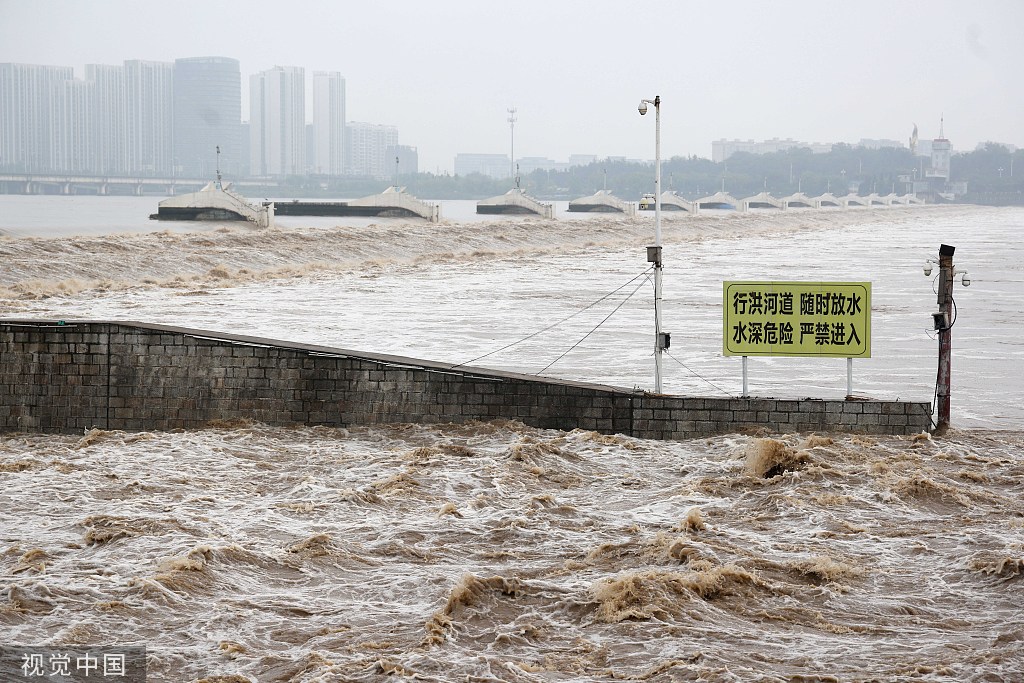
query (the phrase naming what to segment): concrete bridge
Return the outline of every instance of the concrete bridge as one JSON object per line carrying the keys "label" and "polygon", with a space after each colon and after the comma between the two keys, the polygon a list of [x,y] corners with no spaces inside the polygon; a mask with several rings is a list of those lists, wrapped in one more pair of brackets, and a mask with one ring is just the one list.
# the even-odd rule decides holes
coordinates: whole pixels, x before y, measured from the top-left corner
{"label": "concrete bridge", "polygon": [[728,207],[740,211],[744,210],[744,205],[743,201],[736,198],[723,191],[720,191],[716,193],[696,200],[697,206],[702,209]]}
{"label": "concrete bridge", "polygon": [[786,204],[783,200],[776,198],[766,192],[762,192],[757,195],[747,198],[742,201],[742,210],[746,211],[752,208],[767,208],[786,209]]}
{"label": "concrete bridge", "polygon": [[820,198],[812,198],[801,192],[799,192],[782,198],[783,208],[787,209],[796,206],[810,208],[820,208]]}
{"label": "concrete bridge", "polygon": [[477,214],[529,214],[538,215],[544,218],[554,219],[554,205],[541,202],[527,195],[519,188],[513,188],[504,194],[477,202]]}
{"label": "concrete bridge", "polygon": [[852,193],[839,197],[827,192],[813,197],[800,192],[783,197],[776,197],[765,191],[749,197],[739,199],[722,190],[714,194],[689,202],[680,198],[674,194],[664,193],[662,197],[662,209],[670,202],[677,204],[668,208],[684,209],[694,213],[701,209],[730,208],[740,212],[745,212],[751,209],[776,209],[783,210],[795,207],[818,209],[825,207],[833,207],[847,209],[853,207],[905,206],[926,204],[924,200],[912,194],[900,195],[893,193],[882,196],[875,193],[866,196],[862,196]]}
{"label": "concrete bridge", "polygon": [[439,204],[433,204],[425,202],[405,192],[405,188],[391,186],[382,193],[346,202],[347,207],[356,211],[363,210],[363,215],[388,215],[392,213],[399,215],[415,215],[434,223],[441,221],[441,208]]}
{"label": "concrete bridge", "polygon": [[[64,174],[0,174],[0,193],[32,195],[44,194],[65,195],[127,195],[132,196],[155,195],[175,195],[199,191],[211,181],[207,178],[78,175]],[[245,181],[233,183],[237,187],[265,187],[269,185],[277,185],[276,181],[261,180],[257,182]]]}

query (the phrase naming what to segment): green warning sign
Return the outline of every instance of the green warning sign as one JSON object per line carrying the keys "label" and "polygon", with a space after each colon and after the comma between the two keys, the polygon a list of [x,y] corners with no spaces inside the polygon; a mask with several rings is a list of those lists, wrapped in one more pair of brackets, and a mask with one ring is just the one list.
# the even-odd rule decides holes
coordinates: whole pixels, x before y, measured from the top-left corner
{"label": "green warning sign", "polygon": [[730,282],[723,282],[723,355],[756,356],[804,356],[869,358],[871,354],[870,334],[871,286],[870,282]]}

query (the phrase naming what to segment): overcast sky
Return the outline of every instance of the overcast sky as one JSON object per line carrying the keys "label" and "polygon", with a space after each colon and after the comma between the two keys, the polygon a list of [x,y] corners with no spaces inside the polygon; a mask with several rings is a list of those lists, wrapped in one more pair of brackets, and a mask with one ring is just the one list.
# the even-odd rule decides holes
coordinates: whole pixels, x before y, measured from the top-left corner
{"label": "overcast sky", "polygon": [[246,116],[248,76],[276,65],[305,67],[308,82],[314,70],[340,71],[347,80],[347,119],[398,126],[400,142],[418,147],[421,171],[451,171],[456,152],[510,153],[508,108],[516,106],[515,156],[544,156],[565,162],[571,153],[653,159],[654,119],[637,114],[639,99],[662,96],[662,154],[711,156],[711,140],[789,138],[810,142],[856,142],[862,138],[908,139],[915,122],[923,139],[938,136],[940,115],[955,150],[971,150],[980,141],[992,140],[1024,146],[1024,0],[713,0],[708,2],[597,0],[483,0],[293,1],[0,0],[0,61],[72,66],[80,79],[87,63],[118,64],[129,58],[172,62],[175,58],[216,55],[240,59]]}

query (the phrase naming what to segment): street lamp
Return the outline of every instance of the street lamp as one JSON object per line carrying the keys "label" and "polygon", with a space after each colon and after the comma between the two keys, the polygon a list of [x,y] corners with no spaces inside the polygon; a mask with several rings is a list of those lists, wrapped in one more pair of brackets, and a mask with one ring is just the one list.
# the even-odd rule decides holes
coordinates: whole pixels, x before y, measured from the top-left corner
{"label": "street lamp", "polygon": [[656,96],[653,100],[642,99],[638,107],[641,117],[647,113],[649,104],[653,104],[655,108],[656,133],[655,138],[655,246],[647,248],[647,260],[654,264],[655,273],[654,282],[655,348],[655,393],[662,394],[662,352],[669,347],[670,337],[668,333],[661,333],[662,271],[661,199],[661,165],[660,142],[660,96]]}
{"label": "street lamp", "polygon": [[517,108],[513,107],[507,109],[508,117],[507,121],[510,125],[511,148],[510,171],[514,181],[516,178],[516,168],[514,154],[514,126],[517,120]]}

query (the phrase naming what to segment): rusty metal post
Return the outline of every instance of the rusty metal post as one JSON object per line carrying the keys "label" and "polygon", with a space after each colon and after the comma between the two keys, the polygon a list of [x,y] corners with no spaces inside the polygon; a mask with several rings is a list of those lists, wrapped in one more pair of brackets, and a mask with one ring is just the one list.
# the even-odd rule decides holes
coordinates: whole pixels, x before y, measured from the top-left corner
{"label": "rusty metal post", "polygon": [[954,274],[953,255],[956,247],[942,244],[939,251],[938,305],[941,316],[938,320],[942,323],[938,330],[939,338],[939,348],[937,378],[938,421],[935,430],[937,434],[942,434],[949,428],[950,418],[951,354],[951,329],[954,315],[952,293]]}

